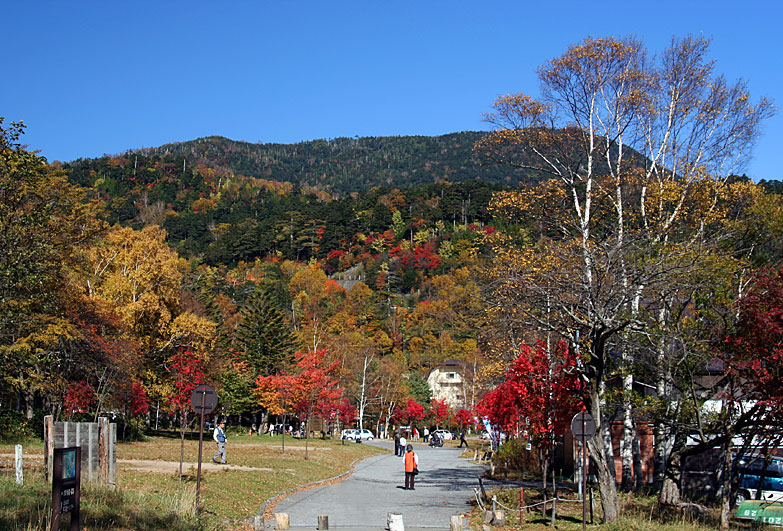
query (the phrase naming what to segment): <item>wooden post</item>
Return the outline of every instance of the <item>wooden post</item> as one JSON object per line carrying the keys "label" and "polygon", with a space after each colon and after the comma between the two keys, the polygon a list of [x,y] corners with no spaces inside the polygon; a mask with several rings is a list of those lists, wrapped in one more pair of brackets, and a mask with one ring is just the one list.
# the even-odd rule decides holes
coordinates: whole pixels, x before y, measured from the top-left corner
{"label": "wooden post", "polygon": [[556,496],[552,498],[552,506],[551,523],[551,527],[556,527],[556,512],[557,498]]}
{"label": "wooden post", "polygon": [[94,438],[95,427],[95,423],[88,423],[88,443],[87,447],[88,477],[88,481],[91,482],[95,481],[94,472],[94,446],[95,446],[93,442]]}
{"label": "wooden post", "polygon": [[452,515],[450,521],[450,531],[463,531],[462,520],[462,515]]}
{"label": "wooden post", "polygon": [[22,445],[15,445],[15,461],[16,479],[16,483],[21,486],[24,484],[23,475],[23,464]]}
{"label": "wooden post", "polygon": [[109,448],[108,457],[108,470],[109,468],[108,484],[112,489],[116,488],[116,454],[117,432],[117,423],[109,423],[109,439],[108,444]]}
{"label": "wooden post", "polygon": [[591,526],[594,522],[593,523],[594,508],[593,493],[593,489],[591,486],[589,490],[590,502],[590,520]]}
{"label": "wooden post", "polygon": [[44,453],[44,458],[45,478],[48,483],[52,482],[53,464],[54,442],[54,432],[53,415],[48,415],[44,417],[44,440],[45,444]]}
{"label": "wooden post", "polygon": [[108,485],[110,472],[109,468],[110,448],[109,419],[105,417],[99,417],[98,421],[99,439],[99,482],[104,485]]}
{"label": "wooden post", "polygon": [[525,500],[524,489],[522,486],[520,489],[520,501],[519,518],[520,524],[524,524],[524,512]]}
{"label": "wooden post", "polygon": [[275,519],[275,529],[280,530],[286,530],[290,529],[289,521],[289,517],[288,513],[274,513]]}
{"label": "wooden post", "polygon": [[320,515],[322,516],[318,516],[318,525],[317,529],[320,531],[323,530],[327,530],[329,529],[328,516],[326,515]]}

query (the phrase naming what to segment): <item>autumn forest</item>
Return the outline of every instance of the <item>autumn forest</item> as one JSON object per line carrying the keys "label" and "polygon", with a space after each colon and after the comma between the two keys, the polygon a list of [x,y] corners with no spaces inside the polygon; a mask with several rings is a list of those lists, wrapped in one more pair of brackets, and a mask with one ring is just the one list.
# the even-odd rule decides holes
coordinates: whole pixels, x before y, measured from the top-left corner
{"label": "autumn forest", "polygon": [[[600,435],[589,441],[607,522],[617,519],[617,490],[639,488],[631,443],[614,456],[608,430],[610,421],[621,421],[626,441],[634,440],[639,420],[655,426],[654,484],[661,504],[680,504],[682,464],[687,456],[716,446],[731,454],[759,444],[778,446],[783,415],[783,184],[772,178],[755,183],[739,171],[774,106],[715,73],[707,41],[686,36],[655,57],[633,38],[586,39],[540,67],[541,97],[518,94],[500,96],[485,116],[492,132],[464,132],[436,137],[341,138],[292,144],[251,144],[214,137],[70,162],[49,161],[24,147],[24,124],[0,122],[0,429],[39,432],[42,414],[77,420],[112,414],[129,438],[157,425],[177,427],[193,421],[187,403],[195,384],[208,383],[219,391],[219,415],[244,426],[287,418],[332,429],[358,425],[376,432],[401,424],[474,427],[475,417],[486,417],[511,437],[531,443],[545,463],[574,413],[586,409],[596,419]],[[460,405],[433,399],[427,380],[431,370],[454,359],[465,377]],[[614,474],[614,457],[622,458],[622,475]]]}

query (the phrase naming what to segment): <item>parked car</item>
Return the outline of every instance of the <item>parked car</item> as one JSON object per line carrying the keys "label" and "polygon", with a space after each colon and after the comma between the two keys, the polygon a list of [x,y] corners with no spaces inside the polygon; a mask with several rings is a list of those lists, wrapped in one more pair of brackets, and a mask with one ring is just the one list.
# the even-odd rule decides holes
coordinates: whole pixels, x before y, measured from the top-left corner
{"label": "parked car", "polygon": [[344,429],[341,433],[341,440],[354,440],[355,438],[355,433],[358,431],[354,429]]}
{"label": "parked car", "polygon": [[438,435],[438,437],[445,441],[446,440],[452,440],[453,438],[453,434],[448,430],[442,429],[438,429],[440,430],[435,430],[433,433]]}
{"label": "parked car", "polygon": [[752,457],[746,457],[735,462],[735,472],[739,477],[739,486],[736,497],[737,505],[747,500],[756,499],[759,487],[761,489],[760,499],[766,502],[783,502],[783,459],[777,458],[772,458],[763,474],[765,460],[763,456],[756,456]]}
{"label": "parked car", "polygon": [[358,430],[354,430],[354,439],[367,440],[371,440],[375,439],[373,434],[370,430],[366,429],[360,429],[362,430],[356,429]]}

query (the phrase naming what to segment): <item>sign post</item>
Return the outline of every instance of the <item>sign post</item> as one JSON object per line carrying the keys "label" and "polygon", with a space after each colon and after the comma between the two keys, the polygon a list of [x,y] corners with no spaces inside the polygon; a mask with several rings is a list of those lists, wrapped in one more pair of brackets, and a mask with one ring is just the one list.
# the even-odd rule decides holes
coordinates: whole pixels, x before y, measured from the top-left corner
{"label": "sign post", "polygon": [[65,448],[55,448],[53,454],[52,501],[51,531],[60,531],[62,515],[66,513],[71,513],[69,531],[80,531],[80,484],[81,462],[81,446]]}
{"label": "sign post", "polygon": [[196,514],[199,510],[200,488],[200,483],[203,441],[204,416],[214,411],[217,405],[217,395],[213,387],[203,384],[196,387],[191,396],[190,403],[196,413],[200,413],[199,448],[198,454],[197,475],[196,506]]}
{"label": "sign post", "polygon": [[573,418],[571,424],[571,429],[573,437],[581,442],[582,457],[581,476],[582,520],[582,528],[586,530],[586,481],[587,453],[586,442],[594,436],[596,432],[596,424],[594,418],[588,412],[579,412]]}

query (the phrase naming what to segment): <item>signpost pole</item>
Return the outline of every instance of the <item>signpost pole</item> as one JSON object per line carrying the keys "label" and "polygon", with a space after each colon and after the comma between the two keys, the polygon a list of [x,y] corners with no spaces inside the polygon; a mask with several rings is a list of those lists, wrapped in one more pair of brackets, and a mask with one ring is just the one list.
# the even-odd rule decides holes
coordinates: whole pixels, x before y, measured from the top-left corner
{"label": "signpost pole", "polygon": [[202,464],[204,416],[214,411],[217,405],[217,395],[214,389],[208,385],[203,384],[196,387],[191,395],[190,403],[194,410],[200,415],[198,460],[197,469],[197,483],[195,505],[196,512],[198,515],[200,502],[200,481]]}
{"label": "signpost pole", "polygon": [[197,515],[199,513],[200,487],[200,482],[202,463],[203,435],[205,402],[206,389],[202,389],[201,394],[200,420],[198,461],[197,468],[197,483],[195,507],[196,513]]}
{"label": "signpost pole", "polygon": [[587,441],[591,439],[596,433],[596,423],[592,416],[586,412],[580,412],[575,415],[571,422],[571,431],[576,443],[581,442],[581,471],[580,475],[582,504],[582,525],[583,531],[586,529],[586,517],[587,467]]}
{"label": "signpost pole", "polygon": [[586,481],[587,451],[585,433],[585,416],[582,414],[582,431],[581,436],[582,442],[581,446],[582,454],[582,474],[581,480],[582,486],[582,490],[581,494],[582,498],[582,529],[585,531],[586,527]]}

